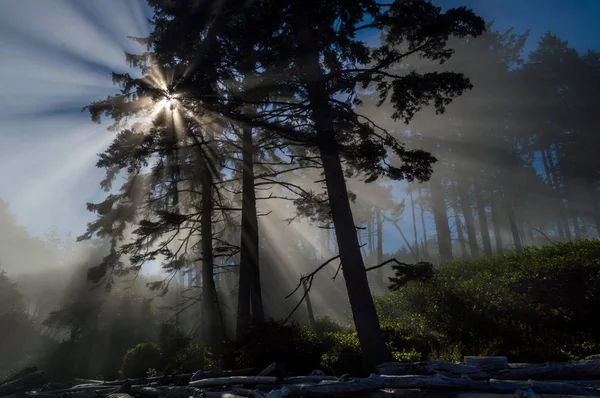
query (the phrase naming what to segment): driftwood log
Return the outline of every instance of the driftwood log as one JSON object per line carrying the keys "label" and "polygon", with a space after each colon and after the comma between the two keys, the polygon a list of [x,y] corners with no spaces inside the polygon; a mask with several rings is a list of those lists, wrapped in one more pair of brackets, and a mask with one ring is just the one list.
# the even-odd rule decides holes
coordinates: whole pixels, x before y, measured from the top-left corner
{"label": "driftwood log", "polygon": [[22,392],[39,387],[47,383],[48,381],[43,371],[34,371],[34,372],[25,374],[18,378],[10,380],[0,385],[0,396],[13,394],[15,393]]}
{"label": "driftwood log", "polygon": [[277,383],[278,379],[277,377],[269,376],[236,376],[232,377],[215,378],[193,381],[188,384],[191,386],[202,388],[220,386],[245,385],[268,384],[273,384]]}
{"label": "driftwood log", "polygon": [[346,382],[322,384],[302,387],[303,396],[328,396],[332,394],[351,393],[359,393],[373,390],[406,388],[463,390],[503,393],[514,393],[516,390],[530,388],[537,393],[600,396],[600,391],[594,392],[580,386],[564,383],[529,381],[513,381],[501,380],[477,381],[464,378],[450,378],[440,375],[432,377],[424,376],[386,376],[372,375],[367,378]]}
{"label": "driftwood log", "polygon": [[545,380],[570,379],[575,380],[600,379],[600,360],[584,360],[579,362],[527,366],[527,364],[520,364],[516,366],[509,366],[506,370],[486,371],[476,366],[440,361],[409,363],[384,363],[377,367],[379,373],[383,375],[405,375],[410,374],[425,375],[439,373],[447,376],[454,375],[465,375],[474,380],[500,379],[505,380]]}
{"label": "driftwood log", "polygon": [[516,397],[538,398],[583,397],[600,397],[600,360],[595,356],[588,360],[558,364],[512,364],[499,357],[465,358],[465,363],[455,363],[444,361],[435,361],[408,363],[388,362],[377,367],[379,374],[374,374],[366,378],[352,378],[351,374],[339,377],[327,376],[322,371],[315,371],[307,376],[287,376],[283,364],[274,363],[260,373],[255,368],[230,371],[201,371],[189,374],[104,382],[99,380],[76,379],[73,383],[49,383],[43,373],[34,368],[26,369],[0,385],[0,398],[204,398],[294,398],[315,397],[356,398],[493,398]]}

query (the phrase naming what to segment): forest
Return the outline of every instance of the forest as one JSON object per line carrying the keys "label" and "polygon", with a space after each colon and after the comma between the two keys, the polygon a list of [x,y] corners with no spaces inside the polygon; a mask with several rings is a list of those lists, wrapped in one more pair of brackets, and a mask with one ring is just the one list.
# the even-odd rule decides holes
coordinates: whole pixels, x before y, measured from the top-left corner
{"label": "forest", "polygon": [[600,298],[600,126],[600,51],[579,51],[550,31],[542,36],[531,51],[525,51],[530,31],[500,30],[466,7],[443,9],[427,0],[238,1],[146,0],[153,13],[149,37],[129,37],[141,51],[124,54],[132,73],[113,73],[114,94],[82,106],[92,122],[103,124],[114,138],[95,164],[106,174],[99,188],[105,198],[86,207],[95,216],[86,229],[66,238],[50,227],[45,237],[35,237],[17,223],[9,205],[0,200],[0,381],[30,365],[42,369],[54,379],[82,378],[108,380],[222,369],[263,368],[279,360],[294,374],[308,374],[317,368],[334,375],[371,373],[380,363],[440,359],[460,363],[465,355],[505,355],[513,362],[569,361],[600,353],[597,310]]}

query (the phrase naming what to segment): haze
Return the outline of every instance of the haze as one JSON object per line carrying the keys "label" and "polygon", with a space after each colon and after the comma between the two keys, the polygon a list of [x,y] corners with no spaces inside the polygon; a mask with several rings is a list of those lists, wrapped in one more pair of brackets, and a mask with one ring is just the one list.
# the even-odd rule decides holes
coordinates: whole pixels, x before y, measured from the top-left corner
{"label": "haze", "polygon": [[[455,99],[441,115],[428,106],[407,125],[390,119],[391,109],[388,102],[379,107],[366,95],[358,110],[407,144],[407,148],[426,149],[438,159],[429,183],[381,180],[369,184],[356,177],[348,180],[349,189],[358,197],[352,205],[366,266],[373,266],[392,257],[408,263],[466,258],[578,238],[598,238],[600,225],[599,170],[600,141],[593,127],[600,124],[600,27],[600,2],[559,0],[502,1],[442,0],[432,1],[444,9],[465,5],[484,18],[490,29],[480,37],[466,43],[451,38],[455,54],[445,65],[409,58],[406,69],[456,71],[470,78],[474,88]],[[86,280],[85,270],[99,263],[108,250],[108,238],[74,242],[97,217],[86,209],[86,203],[100,203],[107,195],[100,185],[106,171],[96,166],[98,155],[107,149],[116,135],[108,130],[110,119],[96,125],[81,108],[119,92],[111,79],[111,72],[141,74],[126,64],[124,52],[139,53],[145,48],[127,37],[146,37],[151,31],[152,10],[141,0],[3,0],[0,23],[0,267],[15,282],[28,304],[28,310],[40,323],[74,297],[89,297],[93,283]],[[286,300],[301,278],[338,252],[333,233],[320,222],[298,214],[295,207],[286,200],[258,200],[262,292],[266,315],[284,319],[302,296],[301,290]],[[139,281],[127,276],[117,282],[149,297],[157,295],[143,284],[150,281],[171,280],[169,294],[157,306],[182,306],[194,299],[194,268],[174,273],[161,267],[160,258],[145,262]],[[310,295],[317,314],[348,323],[349,313],[343,276],[336,277],[338,261],[316,276]],[[229,326],[235,322],[237,278],[236,256],[214,276],[229,310],[225,312]],[[308,189],[320,190],[320,170],[305,170],[286,179]],[[369,276],[373,293],[386,292],[385,278],[393,273],[385,267]],[[567,95],[552,97],[552,84],[540,77],[545,73],[569,89]],[[288,195],[283,187],[268,187],[259,197]],[[366,30],[360,36],[367,43],[379,43],[379,33]],[[171,307],[160,316],[169,319],[176,311]],[[303,323],[308,316],[301,310],[294,316]],[[122,175],[111,191],[116,192],[125,179]],[[575,52],[581,59],[569,60]],[[500,42],[506,48],[495,51]]]}

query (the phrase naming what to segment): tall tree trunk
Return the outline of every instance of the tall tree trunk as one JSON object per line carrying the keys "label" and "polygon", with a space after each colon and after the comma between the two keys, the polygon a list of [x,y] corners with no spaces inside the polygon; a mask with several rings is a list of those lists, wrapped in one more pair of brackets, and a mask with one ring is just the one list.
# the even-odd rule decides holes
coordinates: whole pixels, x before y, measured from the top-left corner
{"label": "tall tree trunk", "polygon": [[478,180],[474,185],[474,196],[480,227],[482,239],[483,246],[485,255],[489,256],[493,255],[487,219],[487,215],[485,209],[485,204],[482,195],[482,185]]}
{"label": "tall tree trunk", "polygon": [[546,155],[549,167],[552,176],[552,180],[554,181],[560,204],[560,214],[564,228],[565,236],[567,240],[571,240],[572,238],[571,232],[566,210],[566,206],[564,202],[563,188],[560,181],[554,160],[552,149],[548,147]]}
{"label": "tall tree trunk", "polygon": [[369,258],[373,254],[375,249],[374,240],[374,225],[373,221],[374,213],[371,208],[369,211],[367,222],[367,232],[368,254]]}
{"label": "tall tree trunk", "polygon": [[[377,235],[377,266],[383,262],[383,223],[381,213],[381,209],[378,207],[376,207],[376,213]],[[377,279],[379,286],[384,287],[383,267],[377,268]]]}
{"label": "tall tree trunk", "polygon": [[419,254],[419,241],[417,229],[416,215],[415,210],[415,206],[413,194],[413,190],[409,185],[409,189],[408,187],[410,197],[412,216],[413,226],[414,240],[414,244],[415,254],[417,261],[420,261]]}
{"label": "tall tree trunk", "polygon": [[242,181],[243,187],[242,210],[241,250],[240,255],[241,264],[245,261],[249,264],[250,274],[250,287],[251,319],[255,321],[264,321],[264,312],[260,279],[259,256],[259,238],[254,179],[254,163],[253,159],[254,153],[254,149],[252,133],[252,129],[248,127],[243,127],[243,172]]}
{"label": "tall tree trunk", "polygon": [[317,134],[317,142],[323,167],[331,214],[336,234],[343,275],[345,280],[354,321],[362,351],[365,365],[369,370],[374,370],[377,365],[388,360],[389,355],[380,326],[378,317],[369,286],[364,262],[361,254],[354,221],[349,200],[346,183],[337,146],[332,116],[330,112],[329,96],[322,78],[322,71],[319,62],[319,54],[314,47],[314,41],[308,19],[305,14],[304,5],[298,4],[298,15],[297,24],[301,48],[305,56],[305,69],[308,81],[307,88],[310,109]]}
{"label": "tall tree trunk", "polygon": [[451,234],[448,222],[448,218],[442,183],[440,179],[436,177],[434,172],[430,180],[431,204],[436,228],[440,258],[442,262],[451,261],[453,258],[452,249]]}
{"label": "tall tree trunk", "polygon": [[455,221],[457,236],[461,250],[461,257],[464,259],[468,258],[468,253],[466,245],[466,241],[463,232],[463,226],[460,218],[460,214],[458,202],[458,194],[456,189],[456,185],[452,182],[451,197],[451,205]]}
{"label": "tall tree trunk", "polygon": [[201,295],[202,316],[204,319],[202,323],[202,335],[208,346],[214,349],[218,348],[220,342],[220,336],[217,334],[219,321],[217,315],[215,295],[214,265],[212,225],[213,205],[213,189],[211,173],[207,166],[203,171],[201,211],[201,243],[202,265],[202,279],[203,281]]}
{"label": "tall tree trunk", "polygon": [[513,205],[513,200],[512,196],[510,192],[504,191],[503,193],[504,199],[503,201],[505,208],[511,231],[513,238],[513,242],[516,250],[520,250],[523,248],[521,240],[519,233],[515,215]]}
{"label": "tall tree trunk", "polygon": [[561,211],[562,203],[559,199],[560,194],[557,190],[556,185],[551,173],[550,169],[547,155],[546,150],[542,149],[541,151],[543,167],[546,175],[546,179],[548,183],[557,195],[557,217],[556,224],[559,236],[562,242],[565,240],[565,229],[561,215]]}
{"label": "tall tree trunk", "polygon": [[490,194],[490,210],[494,232],[494,236],[496,251],[499,254],[503,253],[504,249],[502,241],[500,219],[499,211],[498,207],[499,193],[498,195],[492,187]]}
{"label": "tall tree trunk", "polygon": [[421,186],[419,190],[420,206],[420,216],[422,228],[423,242],[422,250],[424,257],[424,261],[428,261],[430,257],[429,256],[427,236],[427,230],[425,221],[425,217],[424,215],[425,211],[423,203],[424,197],[423,192],[424,190]]}
{"label": "tall tree trunk", "polygon": [[478,244],[471,204],[468,187],[468,185],[458,179],[457,184],[461,209],[465,223],[471,256],[476,257],[480,257],[480,252]]}
{"label": "tall tree trunk", "polygon": [[308,288],[306,280],[304,281],[303,282],[303,289],[305,297],[304,301],[306,305],[309,322],[310,326],[314,326],[315,322],[315,318],[309,291]]}
{"label": "tall tree trunk", "polygon": [[533,231],[533,227],[531,221],[528,219],[526,219],[523,227],[525,231],[526,237],[530,245],[532,245],[535,243]]}

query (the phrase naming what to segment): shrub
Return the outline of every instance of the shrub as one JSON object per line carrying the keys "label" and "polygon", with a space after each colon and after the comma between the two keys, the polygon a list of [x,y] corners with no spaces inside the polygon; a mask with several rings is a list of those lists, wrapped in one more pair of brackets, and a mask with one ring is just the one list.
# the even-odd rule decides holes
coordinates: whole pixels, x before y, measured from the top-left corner
{"label": "shrub", "polygon": [[170,360],[167,367],[179,374],[188,373],[192,373],[199,370],[209,370],[214,367],[214,363],[211,354],[206,347],[198,343],[192,342],[178,351],[175,357]]}
{"label": "shrub", "polygon": [[122,371],[123,377],[128,378],[144,377],[150,369],[159,368],[162,361],[162,354],[157,344],[151,343],[140,343],[132,349],[127,352],[123,358],[122,367]]}
{"label": "shrub", "polygon": [[325,333],[324,337],[330,341],[329,348],[321,357],[321,366],[325,370],[336,375],[348,373],[354,375],[361,375],[364,373],[362,356],[357,334],[356,332],[348,333],[339,332],[337,333]]}
{"label": "shrub", "polygon": [[280,322],[271,320],[252,324],[239,341],[230,344],[227,357],[227,366],[264,368],[274,361],[280,361],[286,364],[288,371],[300,374],[314,370],[318,365],[324,347],[319,335],[308,328],[304,328],[296,324],[285,325]]}
{"label": "shrub", "polygon": [[319,333],[326,332],[342,332],[346,331],[346,328],[329,317],[325,316],[323,317],[316,317],[315,321],[311,326],[315,331]]}
{"label": "shrub", "polygon": [[455,261],[438,265],[433,279],[427,282],[410,282],[397,291],[375,300],[383,325],[390,324],[403,331],[403,335],[413,337],[428,344],[431,355],[456,358],[466,354],[508,355],[512,361],[558,361],[581,357],[597,351],[599,344],[595,331],[600,325],[600,320],[594,314],[600,303],[600,241],[580,240],[540,248],[528,247],[522,251],[465,261]]}

